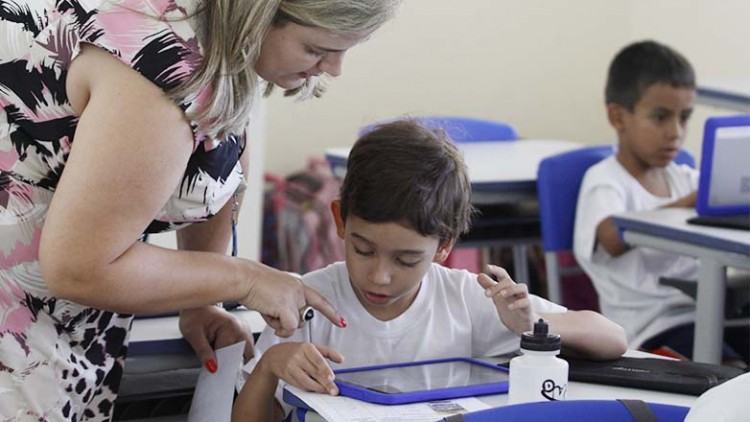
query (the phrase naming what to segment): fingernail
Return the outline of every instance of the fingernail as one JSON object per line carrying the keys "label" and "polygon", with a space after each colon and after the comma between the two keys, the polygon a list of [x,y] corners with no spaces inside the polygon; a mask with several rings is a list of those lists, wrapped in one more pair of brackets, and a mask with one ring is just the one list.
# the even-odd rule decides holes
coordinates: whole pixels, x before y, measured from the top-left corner
{"label": "fingernail", "polygon": [[507,290],[501,290],[500,294],[502,295],[500,296],[506,297],[508,294]]}
{"label": "fingernail", "polygon": [[486,289],[485,292],[485,296],[490,297],[492,296],[492,291],[490,289]]}
{"label": "fingernail", "polygon": [[338,392],[336,388],[330,388],[329,390],[329,394],[332,395],[337,395]]}
{"label": "fingernail", "polygon": [[344,328],[348,325],[347,324],[346,320],[342,317],[340,319],[340,327]]}
{"label": "fingernail", "polygon": [[211,373],[216,373],[217,369],[217,364],[215,360],[214,359],[210,359],[204,363],[207,370]]}

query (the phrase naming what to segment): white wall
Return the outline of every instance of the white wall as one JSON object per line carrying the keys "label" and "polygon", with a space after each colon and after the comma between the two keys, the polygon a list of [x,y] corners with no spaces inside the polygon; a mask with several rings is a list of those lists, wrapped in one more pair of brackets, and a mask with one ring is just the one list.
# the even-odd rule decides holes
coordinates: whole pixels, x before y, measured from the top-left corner
{"label": "white wall", "polygon": [[[405,0],[398,15],[367,42],[351,50],[345,62],[343,75],[332,82],[328,92],[322,99],[296,103],[277,95],[268,100],[266,169],[283,174],[301,168],[309,155],[321,155],[326,147],[351,145],[358,127],[378,119],[405,114],[457,114],[502,120],[512,123],[524,137],[565,139],[588,143],[599,143],[612,139],[613,135],[605,119],[603,93],[606,69],[612,57],[621,47],[634,40],[652,38],[669,44],[681,51],[693,62],[700,78],[750,76],[750,0],[605,0],[559,0],[519,1],[497,0]],[[700,143],[700,126],[707,115],[724,111],[699,106],[690,128],[687,147],[697,153]]]}
{"label": "white wall", "polygon": [[[668,44],[684,54],[691,62],[695,68],[699,84],[703,81],[727,79],[750,79],[750,0],[724,0],[720,1],[700,0],[666,0],[650,1],[642,0],[633,2],[632,10],[633,18],[631,33],[632,39],[652,38]],[[726,110],[708,106],[698,105],[690,122],[685,147],[699,159],[704,120],[713,115],[737,114],[737,111]]]}

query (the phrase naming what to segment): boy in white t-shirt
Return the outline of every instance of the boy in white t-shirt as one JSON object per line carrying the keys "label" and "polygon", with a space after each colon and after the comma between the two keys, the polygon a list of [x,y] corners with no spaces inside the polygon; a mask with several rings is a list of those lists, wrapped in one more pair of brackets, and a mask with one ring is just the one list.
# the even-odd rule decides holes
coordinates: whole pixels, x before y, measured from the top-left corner
{"label": "boy in white t-shirt", "polygon": [[345,240],[346,261],[305,275],[302,282],[315,288],[349,321],[346,328],[335,327],[321,318],[314,318],[288,338],[277,337],[270,329],[265,330],[258,341],[256,358],[245,368],[250,374],[236,402],[233,416],[234,420],[280,420],[289,409],[281,407],[279,380],[309,391],[337,394],[332,368],[338,368],[460,356],[490,356],[518,350],[520,334],[532,329],[532,322],[541,316],[549,322],[551,331],[561,334],[564,348],[580,355],[603,359],[619,357],[627,349],[622,328],[592,311],[573,312],[528,293],[525,284],[516,284],[502,268],[490,266],[489,271],[499,281],[494,281],[489,275],[445,268],[437,264],[446,258],[459,235],[468,229],[471,214],[470,187],[466,169],[459,151],[441,132],[427,129],[409,120],[386,124],[359,139],[351,151],[340,198],[331,205],[339,236]]}
{"label": "boy in white t-shirt", "polygon": [[[649,210],[665,207],[694,207],[697,187],[697,171],[685,165],[679,165],[673,162],[684,141],[687,122],[692,114],[695,95],[695,78],[692,66],[682,55],[667,46],[651,41],[633,43],[620,51],[610,65],[606,89],[607,112],[610,123],[617,132],[618,146],[616,154],[591,167],[583,179],[578,200],[574,236],[574,251],[577,261],[590,277],[598,293],[602,313],[625,328],[630,346],[652,350],[666,346],[689,358],[692,354],[693,338],[694,300],[677,289],[660,284],[659,277],[697,279],[697,261],[692,258],[647,248],[631,248],[623,242],[612,218],[613,214],[629,211]],[[739,356],[725,345],[725,356],[734,358]]]}

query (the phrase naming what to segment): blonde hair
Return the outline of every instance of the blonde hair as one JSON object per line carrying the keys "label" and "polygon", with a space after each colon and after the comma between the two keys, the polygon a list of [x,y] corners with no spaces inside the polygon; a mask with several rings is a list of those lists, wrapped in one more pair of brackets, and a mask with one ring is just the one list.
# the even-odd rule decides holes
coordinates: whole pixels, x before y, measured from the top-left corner
{"label": "blonde hair", "polygon": [[[260,54],[262,43],[271,25],[284,25],[288,22],[330,30],[338,33],[371,32],[378,28],[392,16],[400,0],[204,0],[198,15],[203,27],[203,60],[201,65],[188,81],[169,93],[176,101],[183,101],[207,86],[211,87],[210,99],[203,107],[188,117],[199,122],[202,129],[208,136],[221,138],[231,133],[240,133],[249,123],[251,112],[259,96],[261,82],[254,68]],[[321,95],[323,88],[318,78],[309,80],[303,87],[287,91],[284,95],[296,95],[301,98]],[[273,86],[269,83],[265,91],[266,95],[270,93]]]}

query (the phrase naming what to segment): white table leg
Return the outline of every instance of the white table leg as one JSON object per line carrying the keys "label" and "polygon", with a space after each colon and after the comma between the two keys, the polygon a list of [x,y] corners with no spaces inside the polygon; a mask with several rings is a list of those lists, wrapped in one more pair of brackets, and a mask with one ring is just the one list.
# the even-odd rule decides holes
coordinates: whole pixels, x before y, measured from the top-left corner
{"label": "white table leg", "polygon": [[517,244],[512,247],[513,254],[514,270],[513,278],[515,282],[528,284],[529,280],[528,272],[527,253],[527,249],[526,245],[522,244]]}
{"label": "white table leg", "polygon": [[558,304],[562,304],[562,290],[557,253],[555,252],[545,252],[545,262],[547,278],[548,294],[549,300]]}
{"label": "white table leg", "polygon": [[726,291],[726,268],[714,260],[703,257],[700,261],[700,266],[696,307],[696,317],[693,354],[693,359],[698,362],[717,364],[721,363],[722,353],[724,318],[724,307]]}

